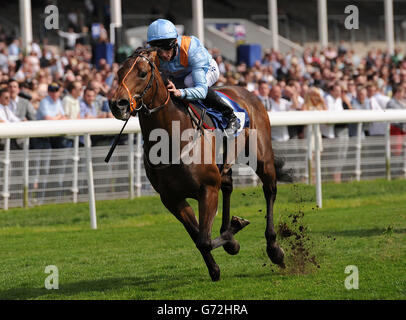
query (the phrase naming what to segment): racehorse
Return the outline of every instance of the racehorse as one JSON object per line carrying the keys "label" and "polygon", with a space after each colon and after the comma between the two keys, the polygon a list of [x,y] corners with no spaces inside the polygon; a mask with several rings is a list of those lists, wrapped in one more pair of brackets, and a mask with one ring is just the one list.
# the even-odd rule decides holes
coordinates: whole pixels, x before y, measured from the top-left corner
{"label": "racehorse", "polygon": [[[222,246],[227,253],[233,255],[239,252],[240,246],[234,235],[248,224],[247,220],[235,217],[230,220],[230,198],[233,190],[232,171],[230,166],[225,166],[221,172],[214,159],[209,163],[170,163],[162,166],[152,165],[148,159],[148,155],[155,142],[149,139],[151,133],[155,128],[163,129],[171,135],[173,121],[179,121],[181,131],[196,128],[184,107],[173,99],[167,90],[165,82],[156,65],[157,49],[151,48],[139,48],[125,60],[117,73],[118,79],[118,86],[109,103],[113,115],[118,119],[126,120],[138,113],[142,133],[144,138],[144,163],[147,176],[153,187],[159,194],[163,204],[184,226],[203,257],[212,280],[216,281],[220,279],[220,270],[211,253],[213,249]],[[272,262],[284,268],[284,250],[277,244],[273,218],[273,208],[277,192],[277,180],[283,176],[282,171],[283,163],[274,160],[271,138],[271,129],[267,112],[259,99],[243,87],[235,86],[226,86],[217,89],[231,98],[247,111],[250,119],[250,125],[245,130],[257,129],[256,158],[256,173],[262,181],[267,210],[265,236],[267,243],[267,254]],[[218,205],[218,195],[220,188],[223,194],[222,221],[219,237],[212,239],[211,232]],[[188,198],[196,199],[198,203],[198,221],[192,208],[186,200]],[[249,149],[248,138],[249,134],[245,134],[245,150]],[[181,148],[188,142],[182,141]],[[203,135],[198,138],[204,140]]]}

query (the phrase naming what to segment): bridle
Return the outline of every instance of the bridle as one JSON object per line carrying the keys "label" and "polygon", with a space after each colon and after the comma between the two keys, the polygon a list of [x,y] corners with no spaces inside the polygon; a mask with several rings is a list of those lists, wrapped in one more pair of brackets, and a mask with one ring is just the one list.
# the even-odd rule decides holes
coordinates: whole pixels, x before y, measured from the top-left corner
{"label": "bridle", "polygon": [[[130,107],[130,115],[134,113],[143,109],[146,115],[150,115],[160,110],[168,103],[170,96],[169,92],[167,90],[167,97],[164,103],[157,107],[152,108],[148,108],[143,99],[145,94],[151,89],[154,81],[154,79],[156,84],[155,91],[149,104],[152,105],[154,99],[157,93],[158,87],[158,81],[155,75],[155,70],[156,66],[149,58],[143,55],[138,53],[134,53],[131,57],[136,57],[136,58],[131,67],[126,74],[123,79],[121,83],[126,90],[129,97]],[[135,94],[133,96],[125,83],[125,80],[130,73],[136,65],[139,58],[144,58],[149,64],[151,68],[151,75],[146,86],[141,94]],[[138,103],[136,102],[139,101],[140,103],[138,109],[137,107]]]}
{"label": "bridle", "polygon": [[[130,112],[120,132],[116,137],[105,159],[105,162],[108,163],[118,143],[126,125],[131,117],[136,111],[144,110],[144,114],[148,116],[162,109],[168,102],[170,98],[170,94],[167,90],[167,97],[162,105],[152,108],[153,109],[148,108],[143,99],[145,94],[150,90],[155,79],[156,86],[155,91],[152,96],[150,103],[151,107],[154,100],[158,90],[159,85],[158,80],[155,76],[155,69],[156,67],[153,62],[149,60],[146,56],[142,55],[136,52],[130,57],[137,57],[129,70],[124,77],[121,83],[126,90],[129,97],[130,107]],[[125,80],[136,64],[139,58],[143,58],[147,60],[151,68],[151,75],[146,86],[141,94],[134,94],[133,96],[125,83]],[[140,105],[137,109],[137,100],[140,101]]]}

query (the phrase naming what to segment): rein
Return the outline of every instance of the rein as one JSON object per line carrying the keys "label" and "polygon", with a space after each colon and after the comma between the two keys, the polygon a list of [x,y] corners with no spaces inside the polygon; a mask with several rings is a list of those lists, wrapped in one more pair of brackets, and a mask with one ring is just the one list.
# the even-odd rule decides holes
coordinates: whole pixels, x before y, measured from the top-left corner
{"label": "rein", "polygon": [[[148,108],[143,99],[144,95],[152,88],[153,81],[155,80],[156,85],[155,92],[151,100],[150,105],[151,105],[156,95],[158,88],[158,81],[154,73],[156,68],[153,62],[145,56],[137,53],[132,55],[137,57],[129,70],[128,70],[121,83],[126,90],[129,97],[130,107],[130,114],[140,110],[144,109],[144,113],[148,116],[160,110],[168,103],[170,96],[169,92],[167,90],[167,97],[164,103],[161,105],[152,109]],[[134,94],[133,96],[125,83],[127,77],[136,65],[139,58],[143,58],[148,61],[151,68],[151,75],[146,86],[141,94]],[[141,102],[139,107],[137,109],[137,99]]]}
{"label": "rein", "polygon": [[[124,124],[120,132],[116,137],[110,149],[108,154],[105,159],[105,162],[108,163],[118,143],[126,125],[128,122],[132,114],[143,109],[144,113],[149,116],[153,113],[157,112],[163,108],[168,102],[170,98],[169,90],[167,92],[167,97],[164,103],[161,105],[152,109],[148,108],[143,99],[144,95],[152,88],[153,81],[155,80],[156,86],[155,91],[151,99],[150,105],[152,106],[154,100],[158,90],[158,81],[154,73],[156,68],[153,62],[149,60],[146,56],[136,53],[132,55],[137,57],[131,67],[124,77],[121,83],[126,90],[129,97],[130,105],[130,111],[129,115]],[[130,73],[134,68],[139,58],[143,58],[147,60],[151,68],[151,75],[146,86],[140,95],[134,94],[133,96],[125,83],[125,80]],[[137,100],[140,100],[140,105],[137,109]]]}

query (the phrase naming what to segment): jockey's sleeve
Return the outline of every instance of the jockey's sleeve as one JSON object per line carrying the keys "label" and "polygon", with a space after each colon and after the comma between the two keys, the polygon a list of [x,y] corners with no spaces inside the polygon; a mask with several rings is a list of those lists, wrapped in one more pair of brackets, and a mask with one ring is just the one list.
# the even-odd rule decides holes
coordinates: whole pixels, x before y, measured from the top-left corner
{"label": "jockey's sleeve", "polygon": [[201,68],[197,68],[192,71],[192,76],[193,82],[195,86],[190,88],[180,89],[182,95],[181,98],[188,100],[199,100],[197,99],[203,100],[205,99],[207,94],[208,88],[206,81],[206,72]]}
{"label": "jockey's sleeve", "polygon": [[188,57],[188,62],[192,69],[191,73],[194,85],[195,86],[183,89],[179,89],[182,95],[181,98],[188,100],[202,100],[206,98],[208,87],[206,79],[206,74],[210,65],[210,61],[207,57],[203,52],[199,50],[192,55]]}

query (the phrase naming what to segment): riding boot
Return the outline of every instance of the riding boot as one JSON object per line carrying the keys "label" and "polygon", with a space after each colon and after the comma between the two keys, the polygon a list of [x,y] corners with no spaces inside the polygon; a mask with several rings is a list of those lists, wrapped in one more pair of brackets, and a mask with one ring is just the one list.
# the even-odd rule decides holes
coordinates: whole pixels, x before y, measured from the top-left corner
{"label": "riding boot", "polygon": [[206,98],[202,101],[205,105],[218,111],[222,113],[222,115],[228,119],[228,123],[225,132],[233,134],[240,128],[240,125],[237,117],[235,116],[233,108],[221,99],[212,88],[209,87]]}

